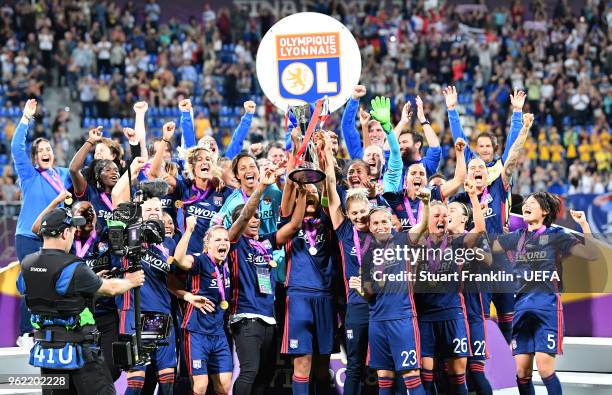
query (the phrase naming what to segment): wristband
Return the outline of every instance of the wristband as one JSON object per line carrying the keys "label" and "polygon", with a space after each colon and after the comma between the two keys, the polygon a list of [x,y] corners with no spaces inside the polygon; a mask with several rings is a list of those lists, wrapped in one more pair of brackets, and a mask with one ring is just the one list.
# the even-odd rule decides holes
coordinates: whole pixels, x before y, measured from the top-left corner
{"label": "wristband", "polygon": [[381,126],[385,132],[386,134],[390,134],[393,130],[391,123],[384,123],[386,124],[381,124]]}
{"label": "wristband", "polygon": [[89,143],[92,147],[95,147],[95,144],[88,139],[88,140],[85,141],[85,143]]}
{"label": "wristband", "polygon": [[166,142],[167,144],[171,145],[171,142],[168,140],[164,138],[162,138],[162,141]]}
{"label": "wristband", "polygon": [[420,123],[421,125],[422,126],[427,125],[431,125],[430,121],[426,119],[425,121]]}
{"label": "wristband", "polygon": [[327,197],[326,196],[322,196],[320,200],[321,204],[322,207],[327,208],[329,207],[329,202]]}

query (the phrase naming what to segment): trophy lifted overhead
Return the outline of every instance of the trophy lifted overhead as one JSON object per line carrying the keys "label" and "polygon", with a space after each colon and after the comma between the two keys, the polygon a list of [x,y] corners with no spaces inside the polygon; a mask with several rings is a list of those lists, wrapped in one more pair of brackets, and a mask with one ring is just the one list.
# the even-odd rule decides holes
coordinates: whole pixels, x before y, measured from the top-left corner
{"label": "trophy lifted overhead", "polygon": [[301,184],[314,184],[325,180],[325,173],[320,169],[318,157],[314,140],[312,138],[315,131],[321,130],[325,121],[329,115],[329,104],[327,96],[316,101],[312,115],[310,104],[295,106],[291,106],[288,111],[292,113],[302,133],[302,142],[295,157],[295,168],[288,176],[292,181]]}

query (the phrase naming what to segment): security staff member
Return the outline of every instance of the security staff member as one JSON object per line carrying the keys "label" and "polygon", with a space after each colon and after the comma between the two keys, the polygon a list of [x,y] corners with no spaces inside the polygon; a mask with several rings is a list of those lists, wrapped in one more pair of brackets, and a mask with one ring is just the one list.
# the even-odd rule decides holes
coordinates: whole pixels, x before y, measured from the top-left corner
{"label": "security staff member", "polygon": [[66,390],[43,390],[43,394],[115,394],[113,382],[109,371],[105,364],[98,344],[99,336],[92,313],[95,295],[114,296],[125,292],[144,283],[144,273],[140,271],[128,274],[122,279],[105,279],[98,276],[77,256],[68,253],[73,243],[75,227],[83,225],[86,220],[82,217],[73,217],[70,211],[62,208],[52,210],[43,217],[40,232],[43,238],[43,245],[40,251],[26,256],[21,263],[21,273],[17,283],[19,291],[24,294],[27,305],[32,314],[32,323],[35,329],[35,342],[30,355],[30,364],[41,368],[41,374],[68,374],[70,389]]}

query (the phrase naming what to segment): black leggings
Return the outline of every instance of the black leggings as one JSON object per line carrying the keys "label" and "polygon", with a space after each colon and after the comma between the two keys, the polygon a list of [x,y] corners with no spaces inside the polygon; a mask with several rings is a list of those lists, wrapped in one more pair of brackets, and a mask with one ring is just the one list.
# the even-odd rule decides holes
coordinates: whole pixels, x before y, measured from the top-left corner
{"label": "black leggings", "polygon": [[118,340],[119,321],[117,312],[114,311],[109,313],[95,317],[96,325],[101,335],[100,344],[105,362],[113,381],[117,380],[122,372],[114,365],[112,354],[112,343]]}
{"label": "black leggings", "polygon": [[259,319],[243,319],[231,325],[232,334],[235,342],[236,350],[240,365],[240,373],[234,384],[233,391],[234,394],[243,394],[247,395],[252,394],[263,394],[266,387],[269,383],[274,373],[274,369],[270,369],[275,363],[274,359],[276,355],[275,348],[275,326],[266,323]]}

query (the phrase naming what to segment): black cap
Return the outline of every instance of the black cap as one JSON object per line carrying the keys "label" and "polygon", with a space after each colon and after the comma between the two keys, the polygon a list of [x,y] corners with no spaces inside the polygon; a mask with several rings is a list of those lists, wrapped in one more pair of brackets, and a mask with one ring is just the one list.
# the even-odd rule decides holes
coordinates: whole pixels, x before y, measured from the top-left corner
{"label": "black cap", "polygon": [[73,217],[71,212],[65,208],[56,208],[47,213],[42,220],[40,231],[43,236],[50,236],[54,237],[57,236],[67,228],[73,226],[83,226],[86,222],[85,218],[80,216]]}

